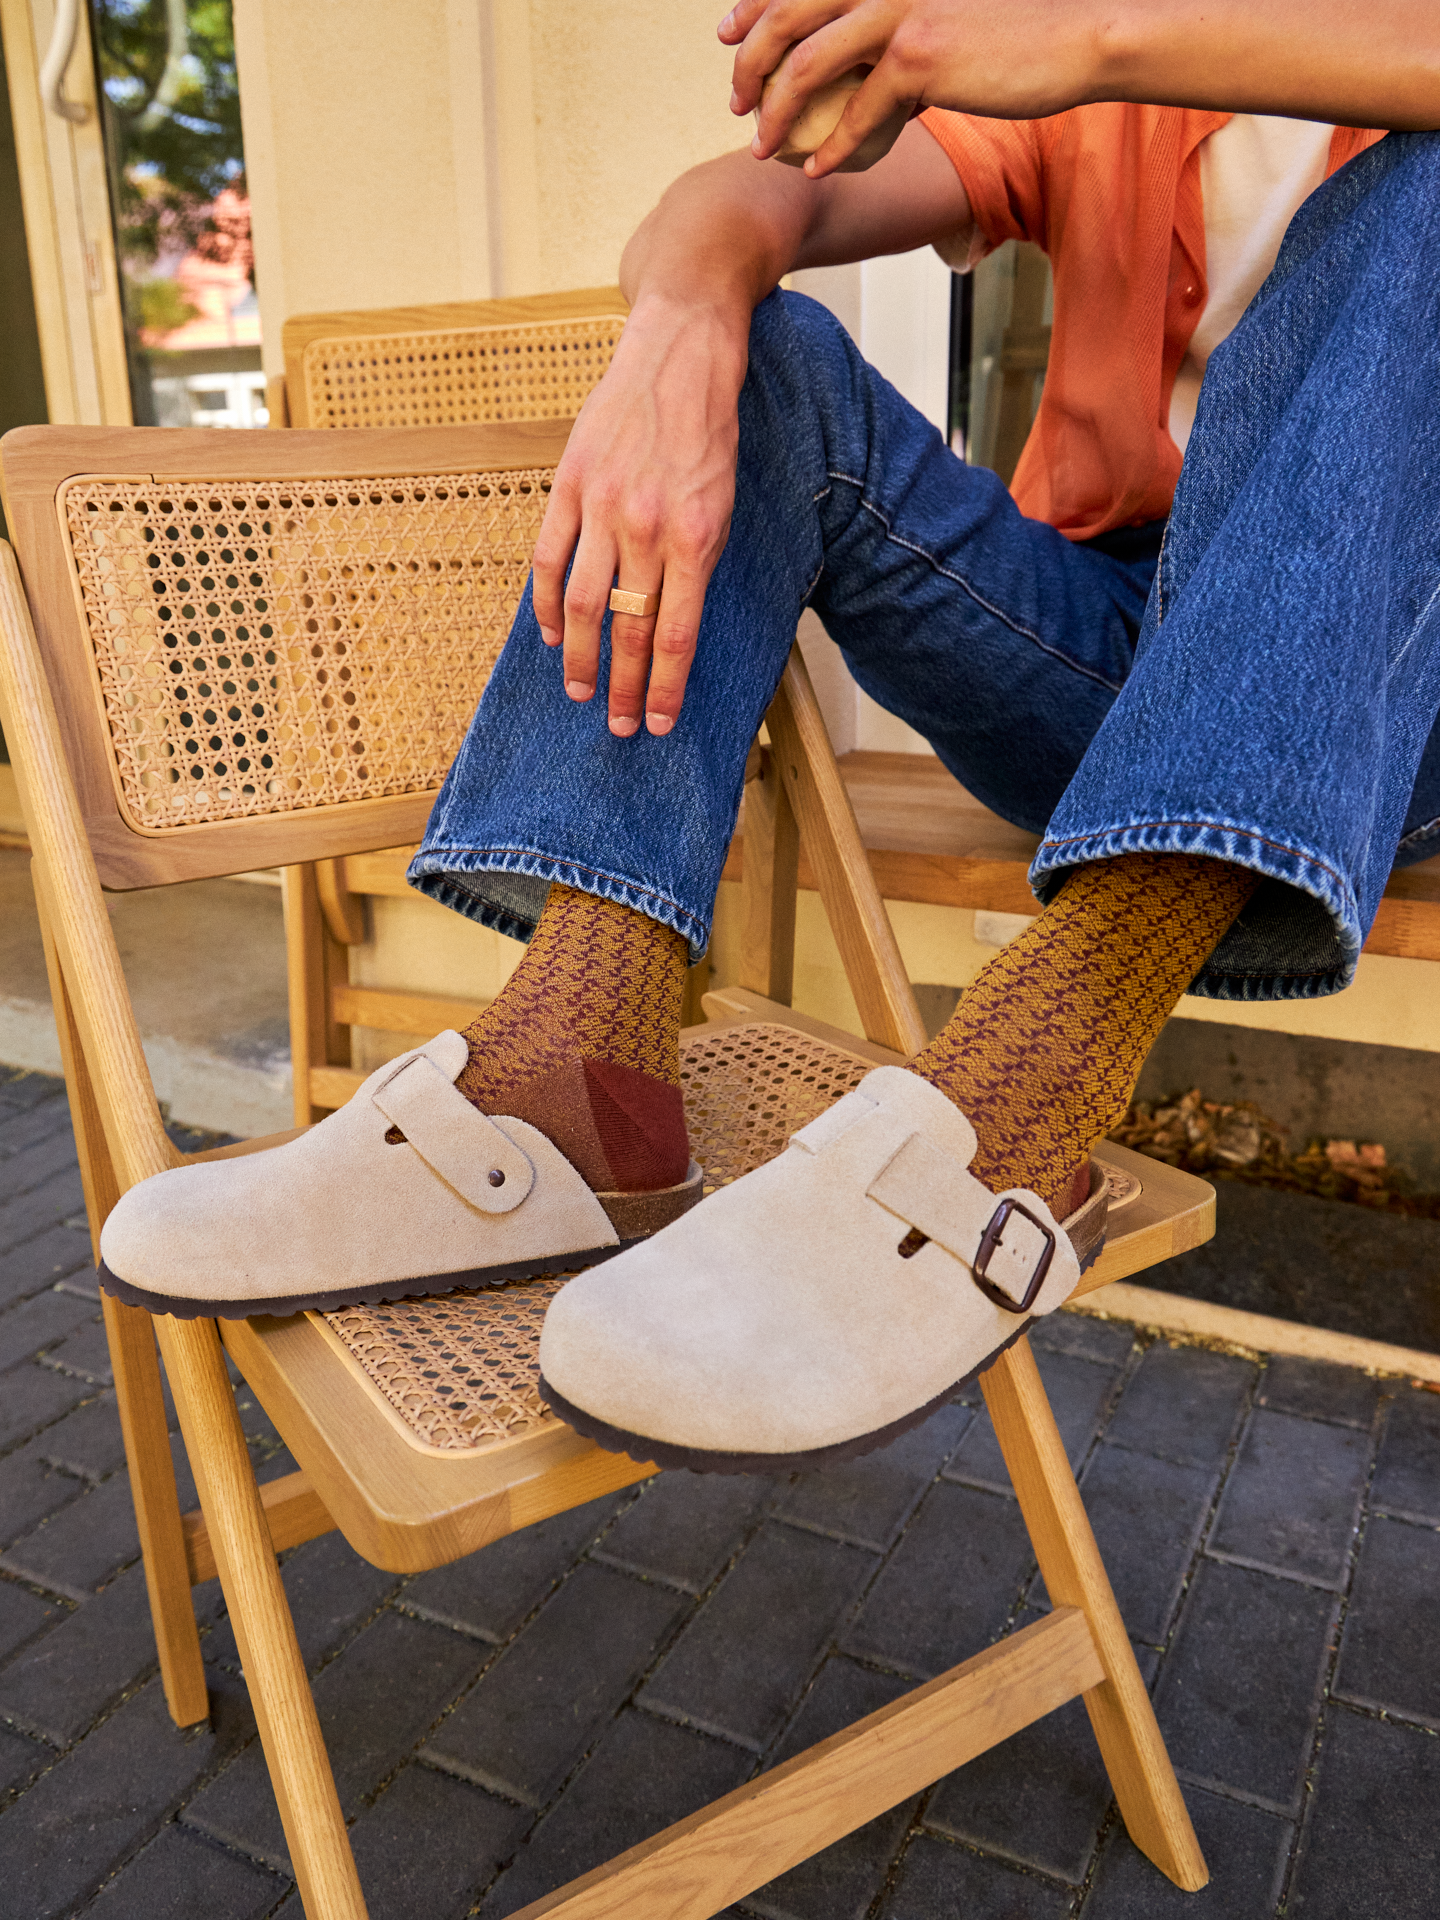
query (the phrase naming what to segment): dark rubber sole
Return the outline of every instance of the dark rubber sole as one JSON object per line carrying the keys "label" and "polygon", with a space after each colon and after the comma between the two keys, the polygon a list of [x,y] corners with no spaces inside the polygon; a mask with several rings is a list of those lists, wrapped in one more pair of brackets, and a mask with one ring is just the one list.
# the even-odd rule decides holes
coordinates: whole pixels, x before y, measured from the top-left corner
{"label": "dark rubber sole", "polygon": [[283,1318],[310,1311],[329,1312],[352,1306],[373,1305],[443,1296],[450,1293],[575,1272],[602,1262],[639,1243],[642,1236],[613,1245],[556,1255],[541,1261],[521,1261],[441,1275],[396,1279],[366,1287],[352,1287],[278,1299],[200,1300],[162,1295],[122,1280],[100,1262],[97,1269],[101,1289],[128,1304],[155,1314],[184,1319],[248,1319],[260,1316]]}
{"label": "dark rubber sole", "polygon": [[[563,1421],[607,1451],[627,1454],[639,1464],[653,1463],[661,1468],[720,1474],[765,1474],[810,1470],[848,1462],[888,1445],[928,1419],[964,1387],[980,1377],[1027,1332],[1035,1317],[1031,1315],[999,1346],[991,1351],[982,1363],[914,1411],[881,1428],[825,1448],[777,1454],[729,1452],[684,1447],[615,1428],[570,1403],[541,1376],[539,1383],[542,1398]],[[1082,1274],[1099,1257],[1104,1245],[1103,1233],[1081,1262]]]}
{"label": "dark rubber sole", "polygon": [[643,1241],[698,1203],[703,1196],[703,1170],[692,1159],[685,1181],[666,1189],[635,1193],[602,1193],[596,1195],[618,1236],[617,1244],[446,1274],[395,1279],[366,1287],[352,1287],[274,1299],[199,1300],[162,1295],[121,1279],[101,1261],[97,1267],[101,1288],[124,1303],[180,1319],[246,1319],[259,1316],[288,1317],[306,1311],[333,1311],[352,1306],[386,1304],[574,1272],[598,1264]]}
{"label": "dark rubber sole", "polygon": [[927,1420],[965,1386],[980,1376],[1029,1329],[1029,1318],[977,1367],[919,1408],[879,1429],[824,1448],[775,1454],[727,1452],[689,1448],[647,1438],[616,1429],[573,1406],[540,1376],[540,1392],[546,1402],[566,1423],[607,1451],[627,1454],[638,1463],[653,1463],[661,1468],[718,1474],[769,1474],[810,1470],[848,1462],[884,1447]]}

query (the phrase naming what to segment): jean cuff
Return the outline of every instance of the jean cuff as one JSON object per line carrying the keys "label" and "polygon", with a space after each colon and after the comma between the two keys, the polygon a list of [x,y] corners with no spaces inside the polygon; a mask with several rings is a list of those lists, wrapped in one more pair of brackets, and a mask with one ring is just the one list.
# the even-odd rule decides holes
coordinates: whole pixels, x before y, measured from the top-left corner
{"label": "jean cuff", "polygon": [[1043,903],[1053,898],[1075,867],[1133,852],[1192,854],[1227,860],[1264,876],[1264,881],[1186,991],[1196,996],[1220,1000],[1259,1001],[1317,998],[1338,992],[1352,982],[1366,932],[1359,905],[1340,869],[1315,851],[1288,846],[1255,827],[1229,821],[1167,819],[1162,821],[1134,821],[1043,840],[1029,871],[1030,883]]}
{"label": "jean cuff", "polygon": [[511,938],[527,942],[533,934],[552,881],[631,908],[684,936],[688,943],[692,966],[704,958],[709,943],[710,925],[673,900],[631,877],[577,864],[528,847],[469,849],[424,847],[412,860],[405,875],[410,885],[441,904]]}

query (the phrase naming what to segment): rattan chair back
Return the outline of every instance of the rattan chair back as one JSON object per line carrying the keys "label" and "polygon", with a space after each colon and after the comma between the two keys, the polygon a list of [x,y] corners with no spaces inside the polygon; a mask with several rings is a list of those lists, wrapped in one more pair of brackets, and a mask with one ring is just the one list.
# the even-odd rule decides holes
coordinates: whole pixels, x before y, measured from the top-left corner
{"label": "rattan chair back", "polygon": [[513,299],[300,315],[286,321],[282,337],[289,424],[295,427],[354,428],[429,426],[573,418],[610,363],[628,308],[617,288],[601,288]]}
{"label": "rattan chair back", "polygon": [[567,422],[460,428],[238,435],[151,429],[28,428],[6,437],[2,453],[6,504],[101,884],[121,889],[332,857],[416,840],[505,639],[522,593]]}

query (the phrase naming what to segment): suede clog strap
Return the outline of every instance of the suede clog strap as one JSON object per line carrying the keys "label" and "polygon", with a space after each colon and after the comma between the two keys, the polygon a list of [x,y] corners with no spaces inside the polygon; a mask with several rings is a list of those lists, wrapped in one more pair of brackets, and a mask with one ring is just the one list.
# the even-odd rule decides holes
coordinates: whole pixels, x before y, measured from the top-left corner
{"label": "suede clog strap", "polygon": [[495,1122],[479,1112],[436,1064],[423,1053],[414,1055],[372,1093],[373,1104],[436,1173],[475,1208],[490,1214],[507,1214],[527,1197],[536,1178],[533,1163]]}
{"label": "suede clog strap", "polygon": [[871,1182],[866,1194],[967,1266],[983,1292],[997,1304],[1013,1312],[1045,1312],[1047,1299],[1064,1299],[1079,1279],[1079,1265],[1070,1242],[1036,1194],[1020,1191],[997,1195],[917,1131],[909,1136]]}

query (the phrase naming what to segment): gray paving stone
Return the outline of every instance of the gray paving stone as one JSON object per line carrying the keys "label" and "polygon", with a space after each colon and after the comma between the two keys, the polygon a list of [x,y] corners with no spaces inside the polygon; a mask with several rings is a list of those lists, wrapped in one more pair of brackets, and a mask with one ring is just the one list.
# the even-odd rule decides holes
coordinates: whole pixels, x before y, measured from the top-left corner
{"label": "gray paving stone", "polygon": [[95,1391],[87,1382],[66,1377],[31,1361],[15,1368],[5,1378],[0,1397],[0,1451],[7,1451],[55,1421]]}
{"label": "gray paving stone", "polygon": [[535,1815],[504,1803],[456,1779],[421,1766],[406,1765],[373,1806],[361,1814],[350,1834],[370,1920],[459,1920],[470,1912],[475,1899],[513,1852]]}
{"label": "gray paving stone", "polygon": [[76,1330],[97,1316],[94,1304],[77,1295],[59,1292],[52,1286],[43,1289],[0,1315],[0,1374],[61,1344]]}
{"label": "gray paving stone", "polygon": [[7,1101],[0,1108],[0,1182],[5,1178],[5,1163],[31,1143],[70,1126],[70,1114],[63,1081],[59,1077],[44,1076],[48,1088],[44,1095],[13,1107]]}
{"label": "gray paving stone", "polygon": [[1345,1625],[1336,1688],[1342,1696],[1414,1719],[1440,1731],[1440,1636],[1436,1630],[1440,1588],[1440,1533],[1407,1522],[1372,1516],[1367,1524]]}
{"label": "gray paving stone", "polygon": [[650,1577],[664,1580],[694,1594],[704,1592],[739,1549],[783,1482],[759,1475],[722,1475],[673,1471],[660,1474],[643,1485],[639,1496],[623,1512],[592,1554],[593,1558]]}
{"label": "gray paving stone", "polygon": [[543,1807],[643,1674],[692,1602],[672,1590],[604,1567],[581,1564],[444,1721],[423,1751],[425,1759],[506,1797],[536,1808]]}
{"label": "gray paving stone", "polygon": [[[314,1689],[324,1740],[333,1764],[339,1796],[348,1819],[409,1752],[465,1684],[474,1670],[475,1648],[462,1637],[388,1611],[367,1628],[321,1674]],[[187,1806],[185,1821],[284,1874],[291,1871],[280,1821],[260,1746],[256,1741]]]}
{"label": "gray paving stone", "polygon": [[233,1689],[212,1695],[212,1722],[182,1732],[173,1728],[157,1678],[126,1702],[91,1735],[49,1769],[0,1819],[0,1883],[18,1920],[60,1920],[150,1837],[181,1797],[254,1727],[245,1705]]}
{"label": "gray paving stone", "polygon": [[[886,1812],[744,1899],[744,1909],[768,1920],[863,1920],[885,1880],[889,1868],[919,1804],[913,1798]],[[829,1659],[769,1761],[776,1765],[887,1705],[910,1689],[906,1682],[862,1668],[847,1659]]]}
{"label": "gray paving stone", "polygon": [[[288,1554],[282,1566],[282,1577],[306,1668],[313,1673],[401,1585],[398,1577],[367,1564],[336,1531],[305,1544]],[[206,1661],[226,1665],[238,1672],[240,1663],[231,1623],[226,1619],[207,1635],[203,1644]],[[219,1592],[208,1585],[196,1594],[213,1592],[219,1605]]]}
{"label": "gray paving stone", "polygon": [[20,1577],[77,1600],[87,1599],[139,1555],[140,1548],[127,1475],[120,1473],[87,1492],[0,1553],[0,1567]]}
{"label": "gray paving stone", "polygon": [[48,1229],[84,1213],[84,1195],[79,1173],[76,1168],[63,1170],[36,1188],[0,1203],[0,1256]]}
{"label": "gray paving stone", "polygon": [[878,1565],[875,1555],[768,1520],[682,1633],[639,1696],[640,1703],[761,1752],[780,1729],[822,1652]]}
{"label": "gray paving stone", "polygon": [[58,1747],[68,1747],[157,1660],[143,1571],[137,1565],[76,1611],[57,1619],[51,1630],[0,1671],[0,1714]]}
{"label": "gray paving stone", "polygon": [[[91,1480],[103,1479],[125,1464],[124,1444],[113,1393],[101,1390],[47,1429],[31,1445],[45,1461]],[[0,1493],[0,1513],[9,1512],[4,1496]]]}
{"label": "gray paving stone", "polygon": [[606,1496],[516,1532],[455,1563],[418,1576],[406,1588],[403,1605],[419,1615],[498,1645],[508,1640],[564,1575],[578,1554],[601,1533],[621,1502],[616,1496]]}
{"label": "gray paving stone", "polygon": [[0,1540],[26,1533],[45,1515],[55,1513],[87,1491],[85,1482],[55,1469],[41,1451],[41,1440],[32,1441],[0,1461]]}
{"label": "gray paving stone", "polygon": [[1128,1383],[1106,1430],[1110,1442],[1193,1466],[1217,1467],[1224,1461],[1258,1372],[1251,1363],[1198,1348],[1172,1348],[1159,1342],[1148,1349]]}
{"label": "gray paving stone", "polygon": [[999,1636],[1033,1568],[1033,1553],[1015,1501],[943,1481],[930,1490],[883,1569],[856,1620],[841,1637],[841,1650],[919,1678],[930,1678],[974,1654]]}
{"label": "gray paving stone", "polygon": [[0,1067],[0,1092],[0,1107],[15,1112],[27,1112],[47,1101],[59,1097],[63,1092],[63,1080],[58,1076],[20,1068]]}
{"label": "gray paving stone", "polygon": [[1417,1389],[1402,1389],[1389,1410],[1370,1493],[1371,1508],[1426,1521],[1440,1522],[1440,1395]]}
{"label": "gray paving stone", "polygon": [[1217,1557],[1303,1579],[1338,1592],[1347,1584],[1350,1557],[1371,1454],[1370,1434],[1257,1407],[1250,1417],[1221,1499],[1206,1551]]}
{"label": "gray paving stone", "polygon": [[780,1495],[776,1515],[880,1553],[887,1550],[911,1511],[954,1450],[975,1416],[972,1410],[953,1404],[943,1407],[920,1426],[889,1445],[852,1462],[803,1475]]}
{"label": "gray paving stone", "polygon": [[1071,1912],[1071,1896],[1065,1889],[954,1844],[921,1833],[906,1850],[895,1889],[882,1909],[882,1920],[970,1920],[1061,1920]]}
{"label": "gray paving stone", "polygon": [[[1096,1433],[1120,1373],[1119,1363],[1106,1366],[1070,1354],[1038,1349],[1034,1356],[1073,1470],[1078,1471]],[[1010,1492],[1010,1479],[987,1411],[981,1412],[965,1435],[945,1471],[945,1478]]]}
{"label": "gray paving stone", "polygon": [[110,1355],[103,1321],[95,1314],[93,1304],[82,1300],[77,1302],[89,1308],[88,1318],[68,1336],[48,1348],[40,1362],[63,1373],[81,1378],[98,1386],[107,1387],[113,1384]]}
{"label": "gray paving stone", "polygon": [[1356,1369],[1323,1361],[1283,1355],[1269,1358],[1257,1395],[1258,1404],[1282,1411],[1367,1429],[1372,1425],[1381,1397],[1381,1383]]}
{"label": "gray paving stone", "polygon": [[1328,1593],[1255,1571],[1211,1562],[1201,1562],[1156,1690],[1156,1712],[1174,1764],[1200,1783],[1232,1788],[1290,1816],[1296,1813],[1313,1735],[1323,1671],[1333,1633],[1337,1602]]}
{"label": "gray paving stone", "polygon": [[222,1849],[173,1822],[164,1826],[154,1840],[104,1886],[90,1911],[94,1920],[198,1920],[265,1920],[285,1890],[286,1881],[267,1870]]}
{"label": "gray paving stone", "polygon": [[0,1794],[10,1793],[21,1787],[42,1769],[54,1761],[54,1753],[49,1748],[15,1733],[0,1728]]}
{"label": "gray paving stone", "polygon": [[1081,1909],[1081,1920],[1193,1920],[1270,1920],[1279,1897],[1294,1831],[1293,1823],[1238,1802],[1189,1787],[1184,1795],[1211,1878],[1199,1893],[1185,1893],[1168,1880],[1134,1845],[1118,1820],[1109,1834],[1088,1897]]}
{"label": "gray paving stone", "polygon": [[[1215,1472],[1102,1444],[1092,1457],[1081,1486],[1084,1503],[1130,1637],[1152,1645],[1163,1644],[1211,1506],[1218,1477]],[[1038,1573],[1029,1597],[1032,1604],[1049,1607],[1044,1579]]]}
{"label": "gray paving stone", "polygon": [[723,1742],[630,1709],[623,1713],[553,1810],[543,1819],[477,1910],[480,1920],[500,1920],[738,1786],[754,1767],[752,1757]]}
{"label": "gray paving stone", "polygon": [[103,1300],[94,1268],[86,1265],[54,1282],[58,1291],[72,1293],[90,1300],[98,1305]]}
{"label": "gray paving stone", "polygon": [[[62,1122],[31,1136],[26,1144],[0,1161],[0,1186],[13,1206],[15,1196],[23,1197],[31,1191],[53,1182],[55,1177],[75,1168],[78,1175],[75,1145],[68,1124],[68,1113]],[[30,1116],[33,1121],[39,1114]]]}
{"label": "gray paving stone", "polygon": [[1123,1364],[1135,1344],[1135,1330],[1127,1323],[1106,1321],[1081,1312],[1056,1311],[1035,1321],[1028,1335],[1032,1347],[1068,1354],[1113,1366]]}
{"label": "gray paving stone", "polygon": [[1287,1920],[1359,1920],[1359,1916],[1432,1916],[1440,1877],[1440,1826],[1434,1811],[1440,1804],[1440,1740],[1419,1730],[1340,1711],[1327,1724],[1319,1759],[1316,1787],[1287,1904]]}
{"label": "gray paving stone", "polygon": [[88,1233],[56,1223],[0,1254],[0,1305],[7,1306],[52,1285],[59,1279],[80,1272],[93,1272]]}
{"label": "gray paving stone", "polygon": [[1077,1886],[1084,1880],[1096,1848],[1100,1828],[1113,1794],[1082,1702],[1075,1699],[952,1773],[941,1783],[924,1813],[925,1828]]}
{"label": "gray paving stone", "polygon": [[[0,1660],[7,1659],[45,1627],[56,1625],[69,1612],[60,1602],[38,1596],[26,1587],[8,1579],[0,1579]],[[0,1697],[3,1697],[4,1681],[0,1678]]]}

